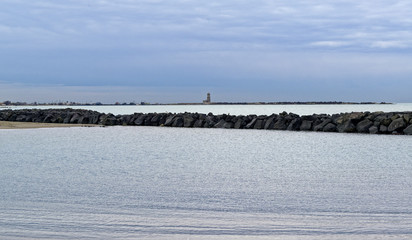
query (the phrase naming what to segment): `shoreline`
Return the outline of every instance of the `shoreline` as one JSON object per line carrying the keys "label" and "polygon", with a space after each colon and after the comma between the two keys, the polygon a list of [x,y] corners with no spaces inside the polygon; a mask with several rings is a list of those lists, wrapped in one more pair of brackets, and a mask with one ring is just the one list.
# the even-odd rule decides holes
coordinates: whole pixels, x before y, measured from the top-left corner
{"label": "shoreline", "polygon": [[0,110],[9,108],[14,107],[37,107],[53,107],[57,106],[70,108],[71,107],[78,107],[101,106],[168,106],[201,105],[391,105],[397,103],[387,102],[355,102],[333,101],[280,101],[278,102],[213,102],[201,103],[197,102],[191,103],[147,103],[145,102],[129,104],[125,103],[119,104],[99,104],[87,103],[65,104],[57,104],[47,103],[43,104],[21,103],[14,103],[5,105],[0,102]]}
{"label": "shoreline", "polygon": [[0,130],[3,129],[26,129],[47,128],[60,128],[81,127],[95,127],[100,125],[94,124],[73,124],[53,123],[45,123],[29,122],[25,122],[5,121],[0,121]]}

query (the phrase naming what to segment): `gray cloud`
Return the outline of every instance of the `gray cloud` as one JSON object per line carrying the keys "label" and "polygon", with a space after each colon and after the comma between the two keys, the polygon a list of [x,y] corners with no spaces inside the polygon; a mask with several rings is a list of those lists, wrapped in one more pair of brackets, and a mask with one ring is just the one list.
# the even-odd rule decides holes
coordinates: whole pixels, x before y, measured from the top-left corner
{"label": "gray cloud", "polygon": [[[387,48],[411,48],[411,14],[412,4],[406,1],[373,1],[295,1],[291,2],[277,1],[186,1],[127,1],[123,0],[103,1],[70,1],[58,2],[45,0],[29,2],[7,1],[0,3],[4,12],[0,16],[1,23],[0,28],[3,42],[16,43],[23,45],[37,44],[58,47],[106,46],[125,47],[142,44],[146,47],[151,43],[153,48],[159,45],[163,48],[176,49],[182,48],[187,44],[194,50],[206,50],[210,47],[217,49],[232,49],[233,43],[235,49],[302,48],[318,43],[346,42],[345,46],[355,49],[375,48],[383,45]],[[381,42],[395,42],[402,44],[377,44]],[[320,47],[330,47],[329,44],[315,44]],[[118,46],[112,41],[118,41]],[[154,38],[158,41],[151,42]]]}
{"label": "gray cloud", "polygon": [[[410,86],[408,78],[412,73],[410,66],[412,45],[412,1],[322,0],[305,1],[229,0],[223,1],[167,0],[70,0],[62,1],[40,0],[35,1],[3,0],[0,4],[0,65],[0,80],[6,82],[19,82],[23,84],[60,84],[66,86],[122,86],[167,88],[188,86],[199,90],[208,88],[231,89],[235,92],[254,90],[257,96],[264,90],[287,94],[302,95],[302,91],[295,94],[293,88],[299,83],[303,89],[312,90],[314,96],[321,92],[310,88],[323,86],[331,92],[337,87],[344,88],[355,82],[363,88],[377,84],[384,85],[388,80]],[[386,91],[375,86],[375,94]],[[256,86],[250,87],[251,81]]]}

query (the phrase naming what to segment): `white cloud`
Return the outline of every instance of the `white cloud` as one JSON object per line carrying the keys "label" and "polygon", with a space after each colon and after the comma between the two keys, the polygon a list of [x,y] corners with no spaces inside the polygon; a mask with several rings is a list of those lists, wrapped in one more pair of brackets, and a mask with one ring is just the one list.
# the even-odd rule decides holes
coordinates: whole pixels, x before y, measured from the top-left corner
{"label": "white cloud", "polygon": [[[303,0],[286,2],[258,0],[253,2],[247,1],[214,1],[174,0],[170,1],[160,0],[155,1],[143,0],[82,1],[74,0],[59,2],[48,0],[40,0],[27,3],[23,1],[4,1],[0,3],[3,13],[0,17],[3,26],[0,30],[8,32],[8,37],[0,37],[1,42],[18,42],[23,46],[41,46],[86,48],[92,46],[106,48],[112,46],[129,46],[134,43],[146,45],[160,40],[172,50],[176,48],[180,49],[188,44],[192,46],[205,46],[204,42],[209,42],[223,50],[243,41],[241,48],[255,45],[284,49],[309,46],[330,47],[346,47],[348,41],[354,50],[376,47],[371,42],[390,41],[403,42],[405,48],[412,48],[411,44],[408,40],[411,36],[412,4],[407,1],[397,1],[393,3],[382,1],[324,1],[316,0],[308,2]],[[355,36],[357,41],[351,41],[347,36]],[[391,33],[405,32],[399,36]]]}
{"label": "white cloud", "polygon": [[348,42],[338,41],[317,41],[319,42],[314,42],[309,45],[323,47],[339,47],[351,45],[352,44]]}
{"label": "white cloud", "polygon": [[405,48],[409,46],[406,43],[397,41],[376,41],[371,43],[371,47],[376,48],[384,48],[382,49],[389,48]]}

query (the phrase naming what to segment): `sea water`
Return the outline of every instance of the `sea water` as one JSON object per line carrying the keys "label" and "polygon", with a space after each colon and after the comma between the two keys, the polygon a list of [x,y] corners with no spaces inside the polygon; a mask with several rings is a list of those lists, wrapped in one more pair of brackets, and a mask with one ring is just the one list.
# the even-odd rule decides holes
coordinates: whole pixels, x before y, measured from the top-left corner
{"label": "sea water", "polygon": [[408,136],[352,134],[255,130],[167,128],[162,127],[116,127],[0,130],[0,239],[227,239],[412,239],[412,138]]}
{"label": "sea water", "polygon": [[91,105],[87,106],[10,106],[6,108],[13,109],[38,108],[40,109],[57,108],[61,108],[88,109],[104,113],[121,114],[146,113],[165,113],[163,112],[178,113],[189,112],[193,113],[197,112],[206,114],[210,112],[214,114],[248,115],[250,114],[263,115],[270,115],[273,113],[277,114],[284,111],[301,115],[324,114],[330,114],[350,112],[363,112],[367,111],[371,112],[380,111],[389,112],[400,111],[412,111],[412,103],[395,103],[393,104],[345,104],[301,105],[297,104],[283,105],[125,105],[111,105],[95,106]]}

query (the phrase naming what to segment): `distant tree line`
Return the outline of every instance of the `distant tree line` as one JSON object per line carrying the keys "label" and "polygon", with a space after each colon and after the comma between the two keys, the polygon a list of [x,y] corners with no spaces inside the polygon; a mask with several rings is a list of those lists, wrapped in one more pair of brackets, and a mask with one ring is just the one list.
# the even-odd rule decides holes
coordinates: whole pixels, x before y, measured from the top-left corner
{"label": "distant tree line", "polygon": [[137,105],[137,104],[133,102],[125,103],[127,102],[119,103],[121,102],[116,102],[112,104],[104,104],[100,102],[90,103],[68,102],[70,101],[62,102],[45,103],[35,102],[30,103],[24,102],[14,102],[7,100],[8,101],[0,102],[0,105],[11,106],[22,106],[26,105],[35,106],[40,105],[65,106],[77,106],[75,105],[82,106],[101,105]]}

